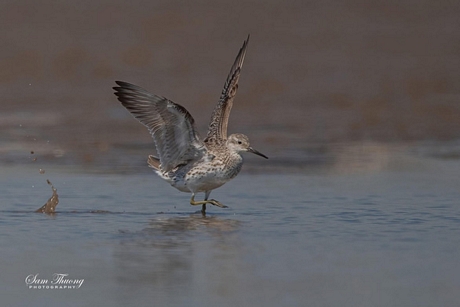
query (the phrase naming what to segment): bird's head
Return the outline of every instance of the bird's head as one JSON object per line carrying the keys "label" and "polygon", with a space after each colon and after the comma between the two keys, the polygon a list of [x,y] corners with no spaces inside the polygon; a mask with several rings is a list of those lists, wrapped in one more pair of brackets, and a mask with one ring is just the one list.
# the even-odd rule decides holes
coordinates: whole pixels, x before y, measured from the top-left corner
{"label": "bird's head", "polygon": [[227,142],[227,147],[231,150],[239,153],[240,152],[250,152],[268,159],[269,158],[251,147],[249,141],[248,137],[246,135],[237,133],[239,134],[233,134],[228,137]]}

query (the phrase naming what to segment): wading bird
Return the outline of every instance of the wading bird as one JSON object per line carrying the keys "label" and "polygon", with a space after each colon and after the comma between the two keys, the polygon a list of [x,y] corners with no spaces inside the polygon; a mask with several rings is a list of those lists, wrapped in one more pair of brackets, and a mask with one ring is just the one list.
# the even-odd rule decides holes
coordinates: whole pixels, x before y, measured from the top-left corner
{"label": "wading bird", "polygon": [[[238,88],[238,82],[249,40],[249,35],[238,54],[228,76],[218,103],[213,111],[206,138],[202,140],[197,133],[193,118],[185,108],[166,98],[152,94],[140,87],[126,82],[116,81],[118,87],[113,88],[118,99],[131,114],[149,129],[154,141],[158,157],[148,156],[148,164],[155,170],[158,175],[180,191],[192,193],[190,205],[202,205],[201,213],[205,214],[207,203],[223,208],[228,207],[214,199],[209,199],[211,191],[221,186],[236,176],[241,169],[243,163],[242,152],[250,152],[268,159],[265,155],[252,148],[246,135],[237,133],[227,137],[227,129],[229,117],[235,95]],[[205,192],[205,197],[203,201],[195,201],[195,194],[199,192]]]}

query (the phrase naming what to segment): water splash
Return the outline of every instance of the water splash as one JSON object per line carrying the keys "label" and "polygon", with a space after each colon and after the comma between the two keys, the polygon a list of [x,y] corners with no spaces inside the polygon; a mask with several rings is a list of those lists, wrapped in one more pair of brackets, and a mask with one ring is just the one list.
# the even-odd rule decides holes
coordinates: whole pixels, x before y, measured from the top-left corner
{"label": "water splash", "polygon": [[51,186],[53,194],[52,195],[46,203],[41,207],[34,212],[38,212],[36,213],[54,214],[55,213],[55,209],[59,202],[57,191],[57,190],[47,178],[47,183]]}

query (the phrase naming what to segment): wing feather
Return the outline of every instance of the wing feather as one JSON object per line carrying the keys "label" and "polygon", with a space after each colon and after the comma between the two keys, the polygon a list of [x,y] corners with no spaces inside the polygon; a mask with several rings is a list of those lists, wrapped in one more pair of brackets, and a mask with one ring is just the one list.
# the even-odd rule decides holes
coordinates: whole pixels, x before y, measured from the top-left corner
{"label": "wing feather", "polygon": [[232,66],[227,78],[221,95],[219,101],[212,114],[210,124],[209,124],[207,136],[205,140],[206,143],[219,143],[227,139],[227,130],[229,117],[233,103],[234,97],[236,94],[238,87],[238,82],[241,70],[244,60],[249,40],[249,34],[247,38],[244,42]]}
{"label": "wing feather", "polygon": [[119,86],[113,88],[118,99],[122,104],[126,108],[130,111],[132,115],[148,128],[154,140],[157,152],[159,156],[161,170],[167,172],[182,164],[186,163],[192,160],[198,160],[206,153],[206,149],[196,130],[193,118],[185,108],[163,97],[152,94],[140,87],[126,82],[116,81]]}

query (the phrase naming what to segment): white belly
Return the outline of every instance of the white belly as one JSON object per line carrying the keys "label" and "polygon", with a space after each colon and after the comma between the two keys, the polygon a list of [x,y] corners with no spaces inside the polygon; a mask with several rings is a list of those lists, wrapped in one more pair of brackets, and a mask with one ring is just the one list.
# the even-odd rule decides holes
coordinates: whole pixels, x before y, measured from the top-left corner
{"label": "white belly", "polygon": [[185,174],[176,177],[168,180],[172,186],[183,192],[189,192],[193,193],[209,191],[218,188],[236,176],[241,169],[241,165],[238,165],[233,168],[223,167],[220,165],[212,165],[202,164],[198,167],[194,167]]}

